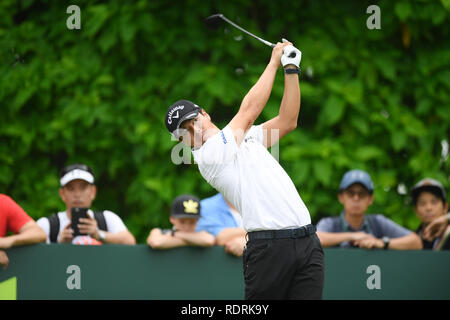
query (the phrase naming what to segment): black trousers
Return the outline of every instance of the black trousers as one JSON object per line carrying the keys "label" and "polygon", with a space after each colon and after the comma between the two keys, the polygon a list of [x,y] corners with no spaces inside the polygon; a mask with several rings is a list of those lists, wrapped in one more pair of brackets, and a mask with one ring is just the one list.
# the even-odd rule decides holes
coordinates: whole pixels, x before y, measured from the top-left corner
{"label": "black trousers", "polygon": [[322,295],[324,280],[324,255],[320,241],[315,233],[301,238],[271,239],[261,239],[248,241],[243,254],[243,264],[245,284],[245,300],[280,299],[322,299]]}

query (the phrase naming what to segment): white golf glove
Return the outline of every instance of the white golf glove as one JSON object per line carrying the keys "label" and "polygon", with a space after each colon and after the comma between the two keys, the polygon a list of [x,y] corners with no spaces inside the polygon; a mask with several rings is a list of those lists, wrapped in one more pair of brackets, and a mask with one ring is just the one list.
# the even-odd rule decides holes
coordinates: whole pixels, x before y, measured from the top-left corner
{"label": "white golf glove", "polygon": [[281,58],[281,62],[283,66],[284,67],[290,64],[295,65],[298,69],[300,64],[302,52],[290,44],[283,49],[283,54]]}

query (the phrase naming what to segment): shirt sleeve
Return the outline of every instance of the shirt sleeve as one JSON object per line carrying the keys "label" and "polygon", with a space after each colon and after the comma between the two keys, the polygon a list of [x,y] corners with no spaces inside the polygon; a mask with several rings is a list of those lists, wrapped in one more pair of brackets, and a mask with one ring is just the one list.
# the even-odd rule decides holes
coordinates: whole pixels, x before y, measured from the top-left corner
{"label": "shirt sleeve", "polygon": [[333,230],[333,220],[330,218],[322,218],[318,223],[316,227],[317,231],[322,232],[335,232],[337,231]]}
{"label": "shirt sleeve", "polygon": [[197,162],[200,171],[203,177],[209,182],[217,176],[225,166],[234,160],[238,147],[232,131],[228,126],[207,140],[200,149],[193,152],[195,161]]}
{"label": "shirt sleeve", "polygon": [[114,233],[118,233],[127,230],[127,228],[120,217],[116,214],[110,211],[106,210],[104,211],[105,221],[106,219],[107,232]]}
{"label": "shirt sleeve", "polygon": [[397,238],[409,235],[411,231],[399,225],[393,221],[386,217],[380,214],[375,216],[381,226],[383,235],[388,237],[391,238]]}
{"label": "shirt sleeve", "polygon": [[28,222],[33,220],[14,200],[7,196],[6,195],[4,204],[4,208],[3,208],[6,213],[7,217],[7,230],[11,231],[16,234],[19,233],[21,228]]}
{"label": "shirt sleeve", "polygon": [[50,242],[49,236],[50,232],[50,224],[48,218],[44,217],[41,218],[37,220],[37,224],[43,229],[47,236],[46,243],[49,244]]}
{"label": "shirt sleeve", "polygon": [[215,237],[216,237],[218,233],[223,230],[224,226],[216,221],[211,220],[206,217],[202,217],[198,220],[196,228],[196,232],[205,231],[211,234]]}
{"label": "shirt sleeve", "polygon": [[[264,137],[263,126],[261,123],[260,125],[254,126],[252,126],[246,135],[246,138],[252,137],[253,138],[257,141],[262,144],[264,143]],[[267,135],[267,132],[266,133]]]}

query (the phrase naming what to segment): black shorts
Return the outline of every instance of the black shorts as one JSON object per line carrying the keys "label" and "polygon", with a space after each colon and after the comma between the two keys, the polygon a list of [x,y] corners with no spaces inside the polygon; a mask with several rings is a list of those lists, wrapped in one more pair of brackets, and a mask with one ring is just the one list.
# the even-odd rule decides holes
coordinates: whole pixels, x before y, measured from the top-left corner
{"label": "black shorts", "polygon": [[315,233],[304,237],[292,238],[266,239],[249,240],[243,254],[243,267],[245,283],[245,300],[266,299],[321,299],[322,295],[324,280],[324,255],[320,241]]}

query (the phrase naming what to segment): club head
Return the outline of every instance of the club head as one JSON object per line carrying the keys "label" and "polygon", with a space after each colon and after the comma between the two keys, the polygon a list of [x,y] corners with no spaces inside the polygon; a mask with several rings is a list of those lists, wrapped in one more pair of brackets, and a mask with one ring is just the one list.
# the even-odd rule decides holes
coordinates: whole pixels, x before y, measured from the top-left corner
{"label": "club head", "polygon": [[223,21],[223,14],[218,13],[220,14],[215,14],[210,16],[205,19],[205,22],[208,28],[216,30],[219,28]]}

